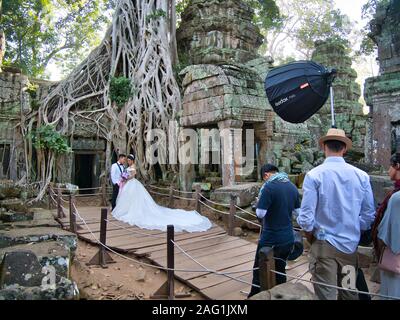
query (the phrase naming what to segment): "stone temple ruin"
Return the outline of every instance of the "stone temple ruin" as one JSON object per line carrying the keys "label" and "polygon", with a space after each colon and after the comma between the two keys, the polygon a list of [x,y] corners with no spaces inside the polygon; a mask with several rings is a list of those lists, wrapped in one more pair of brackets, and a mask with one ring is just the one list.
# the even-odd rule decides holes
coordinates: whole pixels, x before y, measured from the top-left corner
{"label": "stone temple ruin", "polygon": [[[182,109],[178,118],[179,126],[184,129],[195,129],[199,137],[198,151],[200,163],[180,163],[179,188],[188,191],[199,185],[204,191],[210,191],[210,198],[227,204],[232,194],[237,195],[237,206],[248,207],[259,191],[258,173],[260,165],[269,161],[290,174],[291,180],[301,187],[301,177],[309,170],[323,161],[323,155],[317,145],[317,140],[331,126],[329,103],[303,124],[291,124],[282,120],[274,113],[265,96],[264,80],[270,69],[274,67],[272,60],[257,54],[262,38],[252,19],[253,11],[241,0],[192,0],[182,16],[182,22],[177,34],[180,57],[188,66],[181,71]],[[18,123],[25,120],[57,83],[29,78],[14,67],[1,67],[0,73],[0,276],[6,270],[0,278],[0,299],[77,299],[76,285],[71,277],[71,265],[77,246],[76,235],[59,229],[51,211],[40,208],[28,208],[25,202],[38,196],[34,185],[18,186],[14,183],[26,175],[25,146]],[[400,22],[400,0],[390,1],[389,7],[379,9],[372,23],[373,31],[372,36],[378,47],[380,75],[366,80],[364,96],[371,110],[369,115],[364,115],[359,101],[360,87],[355,83],[356,73],[351,67],[351,59],[343,46],[328,40],[316,43],[312,59],[324,65],[339,70],[334,84],[337,127],[344,129],[353,140],[354,148],[347,160],[364,168],[387,167],[390,154],[399,147],[400,122],[400,34],[396,28]],[[81,188],[94,188],[106,183],[110,164],[105,162],[112,152],[104,139],[99,138],[93,125],[81,119],[75,123],[74,136],[69,140],[73,152],[62,156],[55,171],[54,182],[75,184]],[[369,171],[376,203],[381,202],[392,182],[385,176]],[[44,267],[55,267],[56,289],[40,290]],[[254,134],[253,146],[246,149],[245,144],[253,137],[245,135],[235,135],[242,129],[251,129]],[[4,37],[0,29],[0,66],[5,47]],[[250,161],[250,171],[243,173],[249,164],[237,156],[239,150]],[[30,277],[22,277],[23,269],[20,261],[29,266]],[[252,225],[244,224],[249,230]]]}
{"label": "stone temple ruin", "polygon": [[[266,75],[273,66],[272,60],[257,55],[257,50],[261,43],[259,32],[251,20],[252,10],[241,1],[214,1],[210,2],[198,0],[191,2],[182,16],[182,22],[177,32],[177,38],[181,56],[188,60],[190,65],[181,72],[183,79],[183,111],[180,120],[181,126],[197,129],[202,137],[210,133],[212,129],[217,130],[254,129],[254,149],[255,169],[267,161],[274,163],[281,169],[287,172],[297,174],[306,172],[322,161],[322,155],[317,145],[317,138],[326,132],[331,125],[329,103],[305,124],[290,124],[276,116],[265,97],[263,83]],[[328,42],[318,42],[312,59],[327,66],[334,67],[338,70],[338,76],[334,84],[337,126],[346,130],[353,140],[355,147],[353,152],[359,161],[364,156],[365,138],[368,118],[363,115],[362,107],[358,100],[361,94],[359,86],[355,81],[356,73],[351,67],[351,60],[342,45]],[[236,144],[229,142],[231,150],[227,150],[222,146],[210,147],[206,136],[198,153],[209,155],[201,148],[208,148],[210,155],[221,150],[220,158],[224,160],[224,152],[228,152],[232,159],[216,167],[198,166],[190,164],[181,167],[180,181],[183,188],[189,189],[193,181],[204,175],[207,181],[216,183],[219,178],[223,187],[256,180],[258,171],[254,170],[254,175],[243,178],[236,174],[240,169],[239,159],[234,159]],[[242,150],[243,156],[247,150]]]}
{"label": "stone temple ruin", "polygon": [[[221,1],[192,0],[182,15],[182,21],[177,33],[178,49],[181,61],[188,65],[180,73],[182,93],[182,109],[178,117],[179,126],[184,129],[195,129],[199,135],[199,162],[180,164],[179,179],[180,189],[191,190],[197,182],[207,191],[225,190],[258,190],[258,170],[261,164],[271,161],[282,170],[294,175],[303,174],[323,161],[323,155],[317,145],[317,140],[330,126],[329,102],[312,118],[301,124],[291,124],[282,120],[274,113],[265,96],[264,87],[265,76],[274,65],[270,58],[259,56],[257,52],[262,42],[262,37],[257,27],[252,21],[253,11],[244,1],[236,0]],[[392,2],[388,10],[379,9],[373,22],[374,30],[373,38],[378,45],[381,75],[367,80],[365,94],[366,101],[371,108],[370,115],[364,115],[359,101],[360,89],[355,81],[356,73],[351,67],[351,59],[343,46],[328,40],[316,43],[312,59],[329,67],[334,67],[339,71],[334,83],[336,119],[338,128],[343,128],[353,141],[354,147],[347,160],[356,165],[374,165],[387,166],[389,155],[395,148],[395,138],[399,136],[400,120],[398,100],[400,71],[399,34],[393,29],[400,20],[397,0]],[[18,122],[25,119],[39,102],[56,83],[29,79],[14,68],[3,67],[0,77],[0,175],[3,179],[20,180],[25,174],[24,145],[20,131],[15,129]],[[75,124],[74,136],[70,140],[73,153],[64,155],[58,161],[61,165],[56,168],[55,182],[76,184],[81,188],[98,187],[105,182],[111,163],[106,163],[107,156],[113,152],[108,148],[105,140],[98,137],[95,127],[80,118]],[[235,141],[239,129],[251,129],[254,135],[252,148],[245,149],[245,142],[251,138],[244,133]],[[28,82],[36,84],[39,88],[33,93],[29,88]],[[248,161],[244,162],[237,155],[239,150]]]}
{"label": "stone temple ruin", "polygon": [[378,57],[380,68],[380,76],[366,79],[365,88],[365,99],[371,108],[370,116],[372,123],[370,138],[366,155],[369,161],[374,164],[388,167],[391,154],[400,148],[395,141],[399,141],[400,133],[400,35],[398,26],[400,22],[400,1],[392,1],[388,7],[379,7],[371,24],[371,36],[378,47]]}

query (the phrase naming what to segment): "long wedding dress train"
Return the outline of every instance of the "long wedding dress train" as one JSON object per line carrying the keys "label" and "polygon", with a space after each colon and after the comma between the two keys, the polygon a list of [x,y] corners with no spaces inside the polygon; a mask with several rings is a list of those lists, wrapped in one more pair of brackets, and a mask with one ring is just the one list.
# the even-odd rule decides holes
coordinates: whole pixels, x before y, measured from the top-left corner
{"label": "long wedding dress train", "polygon": [[112,212],[112,214],[116,219],[127,223],[131,225],[135,225],[140,228],[153,230],[155,229],[165,231],[168,225],[174,225],[175,231],[199,232],[208,230],[212,225],[209,219],[201,215],[196,211],[188,211],[180,209],[172,209],[160,206],[154,201],[152,197],[141,183],[137,179],[133,178],[125,184],[117,198],[116,206]]}

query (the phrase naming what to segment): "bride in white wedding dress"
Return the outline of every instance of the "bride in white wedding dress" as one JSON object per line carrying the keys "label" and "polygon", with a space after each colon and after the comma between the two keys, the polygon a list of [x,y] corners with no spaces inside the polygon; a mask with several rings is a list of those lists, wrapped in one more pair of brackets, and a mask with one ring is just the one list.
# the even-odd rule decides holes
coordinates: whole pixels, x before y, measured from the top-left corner
{"label": "bride in white wedding dress", "polygon": [[212,225],[209,219],[201,215],[196,211],[188,211],[180,209],[172,209],[160,206],[153,199],[145,188],[135,177],[136,172],[133,155],[128,155],[128,162],[129,166],[127,169],[129,176],[127,182],[120,188],[120,192],[117,199],[116,206],[112,212],[112,214],[116,219],[127,223],[131,225],[135,225],[140,228],[153,230],[155,229],[165,231],[168,225],[173,225],[176,232],[182,231],[193,232],[199,232],[208,230]]}

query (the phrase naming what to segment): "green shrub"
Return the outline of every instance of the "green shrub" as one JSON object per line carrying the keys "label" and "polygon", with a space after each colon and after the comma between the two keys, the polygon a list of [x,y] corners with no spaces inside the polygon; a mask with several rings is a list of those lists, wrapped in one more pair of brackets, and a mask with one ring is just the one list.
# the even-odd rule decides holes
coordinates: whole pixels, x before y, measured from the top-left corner
{"label": "green shrub", "polygon": [[129,79],[125,77],[113,77],[112,79],[111,77],[110,88],[110,99],[111,101],[116,103],[116,105],[120,108],[122,108],[127,101],[132,97],[132,87],[130,79]]}
{"label": "green shrub", "polygon": [[60,134],[60,133],[55,130],[54,126],[50,125],[44,125],[31,132],[30,136],[31,136],[33,144],[36,149],[47,150],[52,151],[58,154],[67,153],[72,151],[70,147],[68,146],[67,139]]}

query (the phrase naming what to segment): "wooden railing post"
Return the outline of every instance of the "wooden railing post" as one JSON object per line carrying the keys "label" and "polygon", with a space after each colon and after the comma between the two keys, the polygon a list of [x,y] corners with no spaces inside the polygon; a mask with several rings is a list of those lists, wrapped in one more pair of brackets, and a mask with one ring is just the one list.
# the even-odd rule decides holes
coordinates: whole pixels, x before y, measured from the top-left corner
{"label": "wooden railing post", "polygon": [[106,208],[102,208],[101,211],[100,232],[99,246],[99,250],[97,254],[91,259],[87,265],[99,265],[103,268],[107,268],[107,263],[111,263],[115,262],[105,249],[106,242],[107,220],[108,209]]}
{"label": "wooden railing post", "polygon": [[64,216],[61,205],[61,191],[58,187],[57,192],[57,217],[61,219],[62,218],[64,218]]}
{"label": "wooden railing post", "polygon": [[[174,261],[174,225],[167,225],[167,269],[168,267],[167,274],[167,279],[154,294],[150,295],[150,299],[165,299],[174,300],[175,296],[174,289],[174,270],[173,270],[175,266]],[[181,297],[188,296],[186,295],[181,295]]]}
{"label": "wooden railing post", "polygon": [[75,233],[77,233],[77,228],[75,211],[74,207],[75,203],[75,197],[70,192],[69,197],[69,206],[70,224],[70,232]]}
{"label": "wooden railing post", "polygon": [[233,236],[233,231],[235,222],[236,208],[236,203],[237,195],[233,194],[231,194],[230,197],[230,208],[228,220],[228,235]]}
{"label": "wooden railing post", "polygon": [[201,201],[200,203],[201,197],[201,187],[200,185],[196,185],[195,187],[196,203],[196,211],[199,213],[201,213]]}
{"label": "wooden railing post", "polygon": [[104,181],[101,188],[102,198],[102,205],[105,207],[107,207],[107,198],[106,185],[105,181]]}
{"label": "wooden railing post", "polygon": [[172,225],[168,225],[167,228],[167,268],[169,269],[167,272],[167,285],[168,299],[170,300],[174,300],[174,249],[174,245],[172,241],[174,241],[174,226]]}
{"label": "wooden railing post", "polygon": [[171,183],[169,193],[169,207],[172,208],[174,202],[173,191],[174,193],[173,188],[173,183]]}
{"label": "wooden railing post", "polygon": [[259,252],[259,269],[260,287],[260,291],[264,291],[273,288],[276,284],[276,277],[275,273],[271,272],[271,270],[275,270],[275,264],[274,253],[273,248],[269,247],[262,247]]}

